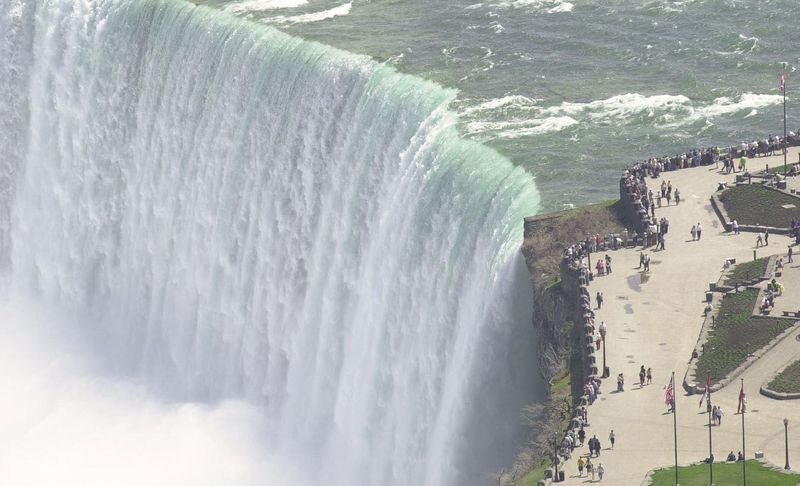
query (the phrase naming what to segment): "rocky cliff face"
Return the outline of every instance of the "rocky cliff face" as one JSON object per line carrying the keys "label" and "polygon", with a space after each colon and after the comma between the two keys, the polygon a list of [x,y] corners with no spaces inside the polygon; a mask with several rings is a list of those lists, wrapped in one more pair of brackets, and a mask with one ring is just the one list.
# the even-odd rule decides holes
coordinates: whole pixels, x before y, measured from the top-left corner
{"label": "rocky cliff face", "polygon": [[522,251],[531,275],[533,286],[532,304],[534,311],[534,324],[540,335],[538,351],[540,370],[544,378],[549,381],[570,371],[572,375],[573,396],[579,396],[589,367],[583,352],[586,345],[583,324],[576,326],[576,322],[583,322],[583,309],[579,302],[580,286],[578,272],[563,264],[564,249],[577,241],[596,234],[619,233],[623,228],[619,221],[618,204],[601,204],[553,214],[526,218]]}

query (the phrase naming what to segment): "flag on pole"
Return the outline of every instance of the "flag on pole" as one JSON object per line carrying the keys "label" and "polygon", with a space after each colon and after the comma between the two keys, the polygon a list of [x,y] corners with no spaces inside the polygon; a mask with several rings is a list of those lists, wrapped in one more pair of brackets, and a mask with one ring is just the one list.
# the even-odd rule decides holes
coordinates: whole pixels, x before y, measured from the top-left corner
{"label": "flag on pole", "polygon": [[670,382],[666,388],[664,398],[666,404],[672,409],[674,404],[674,389],[673,378]]}
{"label": "flag on pole", "polygon": [[707,379],[704,389],[703,395],[702,395],[699,403],[699,407],[702,407],[703,401],[709,397],[710,395],[710,379],[708,376]]}
{"label": "flag on pole", "polygon": [[743,381],[742,383],[738,399],[737,413],[744,413],[745,405],[745,393],[743,389]]}
{"label": "flag on pole", "polygon": [[781,92],[785,92],[785,84],[786,72],[786,68],[784,64],[784,68],[781,74],[780,81],[780,90]]}

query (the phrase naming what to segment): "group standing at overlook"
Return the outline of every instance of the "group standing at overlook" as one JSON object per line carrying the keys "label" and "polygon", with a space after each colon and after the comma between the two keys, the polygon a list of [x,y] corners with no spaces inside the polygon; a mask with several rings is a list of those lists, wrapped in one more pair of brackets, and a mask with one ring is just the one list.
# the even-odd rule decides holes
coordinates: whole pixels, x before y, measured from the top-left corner
{"label": "group standing at overlook", "polygon": [[[648,188],[648,180],[665,171],[676,169],[670,164],[665,165],[662,161],[650,161],[640,162],[625,170],[620,182],[621,186],[621,198],[639,219],[635,221],[640,225],[632,224],[628,227],[635,230],[629,234],[625,233],[625,239],[620,235],[611,234],[607,235],[594,235],[584,239],[565,249],[564,258],[565,262],[579,271],[587,285],[593,280],[607,274],[596,272],[596,266],[589,268],[585,262],[592,253],[600,253],[597,259],[605,261],[604,253],[614,249],[635,246],[644,247],[639,255],[640,261],[640,268],[644,266],[645,256],[649,261],[649,256],[644,249],[660,242],[651,239],[651,234],[658,236],[666,233],[670,227],[670,219],[674,213],[670,212],[670,216],[664,213],[655,217],[656,209],[664,206],[657,206],[659,197],[668,202],[671,206],[674,198],[676,203],[683,200],[680,197],[667,199],[666,194],[671,186],[673,195],[680,193],[670,180],[661,180],[657,192]],[[691,234],[691,241],[706,241],[702,238],[705,228],[710,227],[709,234],[713,242],[716,234],[715,226],[706,226],[714,222],[699,218],[686,225],[685,218],[681,218],[679,231],[685,231]],[[597,307],[592,310],[590,319],[592,332],[595,336],[594,319],[601,320],[601,314],[605,311],[605,301],[611,302],[618,297],[611,294],[603,295],[603,290],[597,290],[594,294],[598,294]],[[602,380],[596,376],[590,376],[586,381],[587,406],[596,403],[600,391]],[[729,152],[721,151],[721,160],[732,160],[733,151]],[[640,387],[633,390],[642,388],[641,381],[652,382],[652,378],[648,379],[647,367],[645,367],[644,380],[640,380]],[[611,378],[618,377],[622,374],[628,374],[627,370],[617,371],[611,374]],[[713,164],[720,160],[712,158],[704,160],[701,156],[700,161],[711,161],[703,165]],[[792,221],[791,229],[800,228],[800,223]],[[601,321],[601,326],[615,327],[613,322],[606,323]],[[596,418],[592,424],[594,429],[600,425]],[[761,239],[768,241],[770,237],[765,233]],[[621,390],[625,389],[624,376],[622,380]],[[721,423],[722,417],[721,412],[719,417],[714,419]],[[695,197],[692,192],[688,192],[690,198]],[[607,423],[608,427],[613,427],[614,423]],[[689,163],[693,164],[695,159],[691,158]],[[625,268],[618,269],[625,274]],[[597,343],[603,342],[598,336]],[[730,234],[739,233],[737,229]],[[617,469],[613,467],[611,475]],[[717,410],[722,411],[722,404]],[[712,166],[709,171],[715,171]],[[627,194],[628,200],[623,199]],[[710,194],[714,189],[709,189]],[[660,162],[661,166],[655,165]],[[622,191],[625,187],[626,192]]]}

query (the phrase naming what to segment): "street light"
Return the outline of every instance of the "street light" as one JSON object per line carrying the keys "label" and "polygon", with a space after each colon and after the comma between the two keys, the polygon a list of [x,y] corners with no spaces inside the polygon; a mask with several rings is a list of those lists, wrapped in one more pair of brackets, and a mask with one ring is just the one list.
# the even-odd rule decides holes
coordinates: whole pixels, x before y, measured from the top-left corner
{"label": "street light", "polygon": [[789,422],[787,418],[784,418],[783,420],[785,431],[785,464],[784,469],[789,470],[790,468],[788,454],[788,422]]}
{"label": "street light", "polygon": [[602,320],[599,330],[602,339],[603,345],[603,370],[602,377],[606,378],[610,375],[607,373],[606,356],[606,338],[607,328],[604,322]]}

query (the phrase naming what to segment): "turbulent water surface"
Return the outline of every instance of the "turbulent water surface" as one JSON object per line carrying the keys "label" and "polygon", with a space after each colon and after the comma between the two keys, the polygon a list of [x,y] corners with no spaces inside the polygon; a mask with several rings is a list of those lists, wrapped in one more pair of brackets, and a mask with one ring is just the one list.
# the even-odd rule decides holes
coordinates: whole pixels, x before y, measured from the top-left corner
{"label": "turbulent water surface", "polygon": [[509,463],[519,439],[519,408],[541,394],[535,371],[528,276],[517,253],[523,215],[613,197],[618,168],[634,160],[714,143],[725,144],[781,131],[780,62],[789,61],[789,124],[800,31],[791,25],[796,6],[788,0],[460,0],[444,2],[313,0],[205,0],[200,6],[181,0],[0,0],[0,328],[0,469],[2,484],[274,484],[477,485]]}
{"label": "turbulent water surface", "polygon": [[518,441],[520,407],[538,396],[528,277],[518,254],[522,217],[535,211],[539,200],[530,175],[494,151],[459,136],[450,106],[456,93],[363,57],[303,40],[223,11],[175,0],[0,0],[0,228],[3,392],[0,407],[0,482],[7,484],[323,484],[439,485],[484,484],[489,473],[509,464]]}
{"label": "turbulent water surface", "polygon": [[[613,198],[619,168],[636,160],[714,144],[726,144],[782,132],[782,111],[778,80],[782,62],[790,62],[790,72],[800,63],[795,47],[800,43],[800,31],[791,24],[798,5],[792,0],[460,0],[441,2],[314,0],[206,0],[226,11],[356,52],[364,53],[461,91],[453,108],[461,114],[463,132],[492,146],[534,174],[544,207],[552,209]],[[790,100],[800,79],[789,73],[789,128],[798,128]],[[322,19],[324,11],[332,14],[338,7],[339,15]]]}

